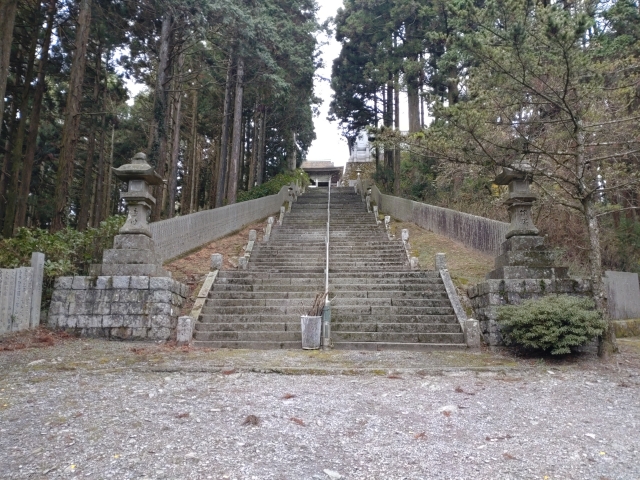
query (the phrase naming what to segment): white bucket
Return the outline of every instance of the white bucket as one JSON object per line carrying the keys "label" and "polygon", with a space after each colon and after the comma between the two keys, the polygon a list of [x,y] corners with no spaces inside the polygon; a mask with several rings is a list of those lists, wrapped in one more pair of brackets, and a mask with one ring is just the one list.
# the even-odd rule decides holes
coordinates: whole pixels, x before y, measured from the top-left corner
{"label": "white bucket", "polygon": [[303,315],[301,318],[302,344],[302,349],[308,350],[319,349],[321,341],[321,326],[322,316],[311,316]]}

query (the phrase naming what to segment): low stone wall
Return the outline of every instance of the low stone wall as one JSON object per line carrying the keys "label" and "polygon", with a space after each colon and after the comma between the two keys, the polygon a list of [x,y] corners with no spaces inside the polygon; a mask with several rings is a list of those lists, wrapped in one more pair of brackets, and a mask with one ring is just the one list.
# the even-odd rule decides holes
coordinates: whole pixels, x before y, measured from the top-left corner
{"label": "low stone wall", "polygon": [[57,277],[49,311],[48,322],[50,327],[74,332],[83,336],[122,339],[132,339],[169,340],[174,338],[178,319],[184,300],[188,295],[188,287],[168,277],[130,276],[105,276],[91,277],[78,276],[74,277]]}
{"label": "low stone wall", "polygon": [[508,223],[493,220],[477,216],[380,193],[376,186],[364,180],[362,189],[372,188],[372,199],[379,207],[380,211],[402,221],[414,223],[420,227],[440,235],[446,236],[467,246],[486,253],[496,255],[499,251],[506,234],[510,227]]}
{"label": "low stone wall", "polygon": [[[155,251],[164,262],[232,233],[247,225],[277,213],[284,202],[289,200],[289,186],[284,186],[278,194],[214,209],[199,212],[153,223],[149,226],[155,245]],[[296,184],[290,186],[298,194]]]}

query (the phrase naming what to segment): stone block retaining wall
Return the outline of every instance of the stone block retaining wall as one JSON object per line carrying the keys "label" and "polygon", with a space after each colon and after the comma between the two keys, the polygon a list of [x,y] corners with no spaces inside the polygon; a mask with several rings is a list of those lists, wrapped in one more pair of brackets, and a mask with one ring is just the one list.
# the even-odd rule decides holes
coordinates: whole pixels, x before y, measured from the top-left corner
{"label": "stone block retaining wall", "polygon": [[[289,186],[284,186],[278,194],[187,215],[152,223],[150,229],[155,245],[155,250],[163,262],[179,256],[192,250],[237,231],[247,225],[279,212],[283,203],[289,200]],[[296,184],[290,184],[292,188],[298,193]]]}
{"label": "stone block retaining wall", "polygon": [[502,338],[497,321],[497,308],[502,305],[517,305],[528,299],[536,299],[551,294],[590,295],[592,290],[591,283],[588,279],[525,279],[487,280],[468,289],[468,294],[477,319],[480,325],[481,334],[485,342],[491,345],[502,345]]}
{"label": "stone block retaining wall", "polygon": [[91,277],[78,276],[74,277],[57,277],[49,311],[48,322],[51,327],[72,331],[83,336],[123,339],[139,339],[168,340],[174,337],[178,319],[184,300],[188,295],[188,287],[168,277],[130,276],[105,276]]}

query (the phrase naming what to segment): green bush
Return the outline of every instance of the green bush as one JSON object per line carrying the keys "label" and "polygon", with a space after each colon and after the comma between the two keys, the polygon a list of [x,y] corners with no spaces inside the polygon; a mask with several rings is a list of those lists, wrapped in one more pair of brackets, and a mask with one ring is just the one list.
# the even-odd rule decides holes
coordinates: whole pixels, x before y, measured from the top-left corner
{"label": "green bush", "polygon": [[594,309],[595,305],[592,299],[563,295],[549,295],[536,300],[528,300],[519,305],[510,305],[499,307],[497,318],[505,344],[519,346],[527,349],[548,352],[554,355],[571,353],[572,348],[583,345],[595,337],[602,334],[606,326],[601,314]]}
{"label": "green bush", "polygon": [[297,181],[301,181],[304,186],[309,185],[310,180],[306,172],[299,169],[298,170],[281,173],[275,176],[275,177],[259,186],[255,187],[248,191],[242,191],[237,194],[237,202],[241,202],[255,199],[279,193],[282,187],[288,185]]}
{"label": "green bush", "polygon": [[102,222],[98,228],[90,228],[83,232],[68,228],[52,234],[46,230],[25,228],[19,229],[14,237],[0,240],[0,268],[13,268],[30,265],[32,251],[45,253],[43,305],[48,305],[55,277],[87,274],[91,263],[101,263],[103,250],[113,246],[113,239],[124,222],[126,217],[120,216],[113,216]]}

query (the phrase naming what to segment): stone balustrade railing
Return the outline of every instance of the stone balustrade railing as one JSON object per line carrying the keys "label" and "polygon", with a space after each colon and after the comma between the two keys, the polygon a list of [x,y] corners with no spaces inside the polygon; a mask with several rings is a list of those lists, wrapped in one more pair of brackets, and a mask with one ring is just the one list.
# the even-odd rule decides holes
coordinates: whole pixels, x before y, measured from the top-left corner
{"label": "stone balustrade railing", "polygon": [[278,194],[270,196],[213,209],[152,223],[149,227],[155,243],[155,250],[164,262],[177,257],[213,241],[235,232],[247,225],[265,218],[279,211],[284,202],[293,202],[300,192],[296,183],[282,187]]}
{"label": "stone balustrade railing", "polygon": [[367,180],[359,181],[357,187],[359,193],[365,198],[368,189],[371,189],[371,199],[383,213],[399,220],[414,223],[419,226],[434,233],[448,237],[465,245],[488,254],[497,255],[510,227],[509,223],[497,221],[478,216],[397,197],[381,193],[373,182]]}

